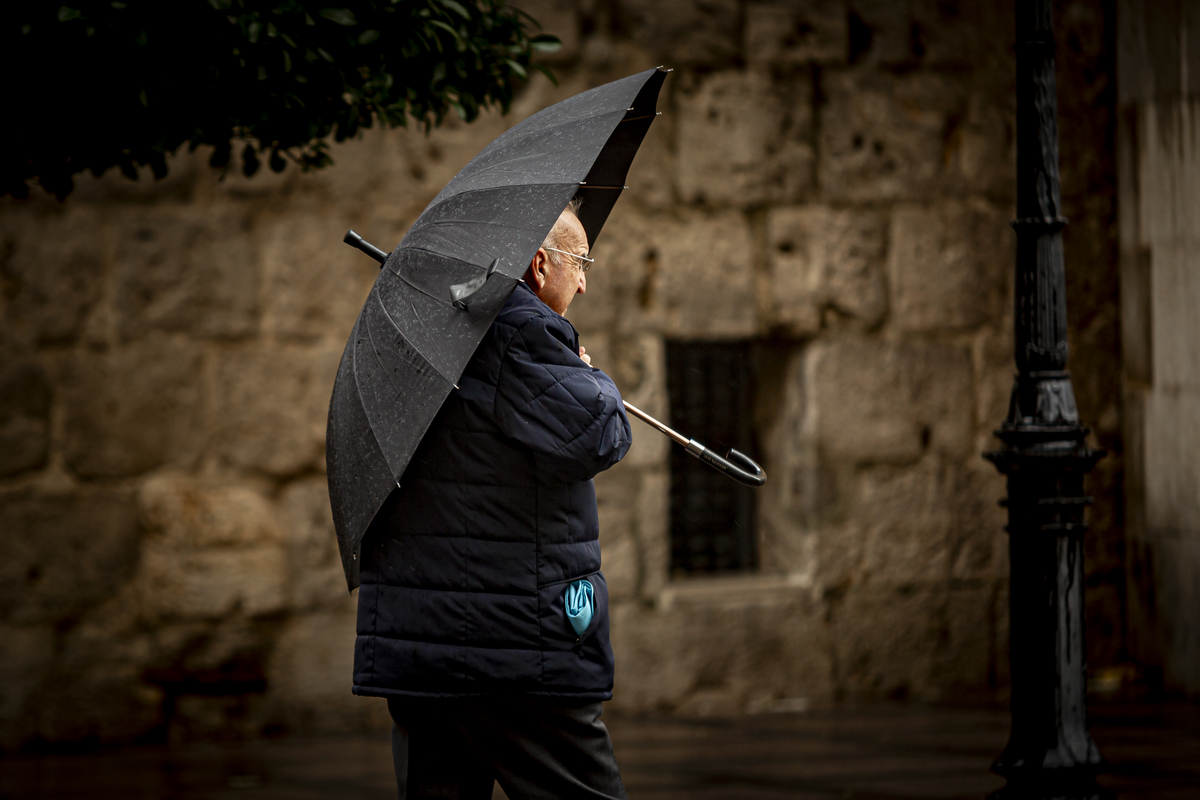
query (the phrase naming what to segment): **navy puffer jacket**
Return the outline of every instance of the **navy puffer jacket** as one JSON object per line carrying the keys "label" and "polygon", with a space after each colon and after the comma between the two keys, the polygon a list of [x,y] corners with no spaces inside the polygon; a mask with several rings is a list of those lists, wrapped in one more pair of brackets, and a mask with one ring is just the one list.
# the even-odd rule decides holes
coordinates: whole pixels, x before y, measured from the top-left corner
{"label": "navy puffer jacket", "polygon": [[[363,540],[353,687],[356,694],[448,696],[488,693],[532,693],[601,700],[611,697],[613,670],[605,580],[600,572],[599,526],[592,476],[621,460],[631,444],[631,432],[617,388],[607,376],[578,358],[579,336],[572,325],[539,300],[523,282],[518,284],[443,406],[394,491]],[[563,594],[570,583],[584,577],[594,585],[595,612],[589,627],[577,635],[566,617]]]}

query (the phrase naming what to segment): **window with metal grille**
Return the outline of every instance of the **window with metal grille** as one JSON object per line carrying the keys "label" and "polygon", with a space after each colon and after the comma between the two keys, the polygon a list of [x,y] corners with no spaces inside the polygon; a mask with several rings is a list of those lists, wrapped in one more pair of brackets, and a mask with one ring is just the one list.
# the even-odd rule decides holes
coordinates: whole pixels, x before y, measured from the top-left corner
{"label": "window with metal grille", "polygon": [[[687,453],[682,447],[672,447],[670,458],[671,493],[670,498],[671,569],[673,574],[746,570],[757,566],[754,490],[729,479]],[[750,342],[668,342],[667,373],[671,426],[723,455],[731,446],[757,459],[754,437],[752,399],[752,346]]]}

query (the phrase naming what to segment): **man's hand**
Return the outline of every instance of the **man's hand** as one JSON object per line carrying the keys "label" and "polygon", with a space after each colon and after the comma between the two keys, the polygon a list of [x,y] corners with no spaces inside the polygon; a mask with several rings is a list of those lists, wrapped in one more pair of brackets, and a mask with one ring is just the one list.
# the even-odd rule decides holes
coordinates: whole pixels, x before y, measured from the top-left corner
{"label": "man's hand", "polygon": [[586,353],[586,349],[582,346],[580,346],[579,351],[579,356],[587,365],[591,366],[591,358]]}

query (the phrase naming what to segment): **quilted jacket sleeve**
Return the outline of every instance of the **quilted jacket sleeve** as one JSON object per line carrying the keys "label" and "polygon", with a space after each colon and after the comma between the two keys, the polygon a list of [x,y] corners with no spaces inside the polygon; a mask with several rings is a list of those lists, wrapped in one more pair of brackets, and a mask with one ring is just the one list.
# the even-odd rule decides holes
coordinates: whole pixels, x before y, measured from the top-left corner
{"label": "quilted jacket sleeve", "polygon": [[494,409],[495,419],[504,434],[524,444],[540,455],[539,461],[563,482],[586,480],[617,463],[629,449],[633,437],[617,387],[605,373],[584,363],[577,354],[577,337],[570,323],[558,316],[534,316],[520,326],[506,348],[499,371]]}

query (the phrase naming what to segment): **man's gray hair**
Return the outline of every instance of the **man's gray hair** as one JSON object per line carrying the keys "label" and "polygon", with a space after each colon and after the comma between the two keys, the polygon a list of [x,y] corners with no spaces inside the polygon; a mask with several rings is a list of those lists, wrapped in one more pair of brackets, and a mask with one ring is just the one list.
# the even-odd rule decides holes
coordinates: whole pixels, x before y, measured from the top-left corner
{"label": "man's gray hair", "polygon": [[[555,223],[545,238],[541,246],[543,249],[547,249],[547,257],[557,266],[561,266],[563,255],[548,248],[565,249],[563,239],[564,228],[556,218]],[[574,198],[564,208],[564,212],[569,212],[578,218],[578,211],[583,201],[579,198]]]}

